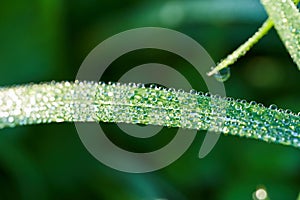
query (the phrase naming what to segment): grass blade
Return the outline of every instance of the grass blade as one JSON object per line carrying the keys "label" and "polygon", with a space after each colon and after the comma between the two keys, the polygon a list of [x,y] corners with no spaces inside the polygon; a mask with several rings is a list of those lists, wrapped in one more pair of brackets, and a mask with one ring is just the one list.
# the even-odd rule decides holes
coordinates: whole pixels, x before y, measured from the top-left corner
{"label": "grass blade", "polygon": [[272,20],[277,31],[279,35],[290,55],[294,61],[297,65],[300,71],[300,14],[295,4],[290,0],[261,0],[261,1],[265,8],[269,16]]}

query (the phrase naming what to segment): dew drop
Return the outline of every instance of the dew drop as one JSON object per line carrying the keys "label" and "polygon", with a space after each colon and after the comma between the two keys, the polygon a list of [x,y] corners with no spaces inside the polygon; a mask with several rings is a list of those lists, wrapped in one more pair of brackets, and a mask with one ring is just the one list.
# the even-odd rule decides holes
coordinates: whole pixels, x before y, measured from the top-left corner
{"label": "dew drop", "polygon": [[11,115],[8,119],[9,124],[10,123],[13,123],[14,121],[14,119]]}
{"label": "dew drop", "polygon": [[222,82],[223,82],[229,79],[230,75],[230,69],[231,68],[227,67],[225,68],[224,68],[221,70],[216,74],[213,76],[215,77],[217,81]]}
{"label": "dew drop", "polygon": [[288,118],[283,119],[282,121],[284,125],[288,125],[290,123],[290,119]]}
{"label": "dew drop", "polygon": [[250,104],[252,106],[254,106],[258,104],[254,101],[251,101]]}
{"label": "dew drop", "polygon": [[277,110],[277,106],[275,104],[271,104],[269,107],[269,109],[273,110]]}

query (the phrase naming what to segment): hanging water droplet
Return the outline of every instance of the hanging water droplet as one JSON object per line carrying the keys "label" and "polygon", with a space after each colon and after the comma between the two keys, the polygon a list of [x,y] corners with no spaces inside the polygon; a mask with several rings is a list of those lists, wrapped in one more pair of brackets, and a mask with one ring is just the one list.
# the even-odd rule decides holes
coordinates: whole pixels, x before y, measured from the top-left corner
{"label": "hanging water droplet", "polygon": [[217,81],[222,82],[223,82],[229,79],[230,75],[230,69],[231,68],[227,67],[225,68],[224,68],[221,70],[216,74],[213,76],[215,77]]}

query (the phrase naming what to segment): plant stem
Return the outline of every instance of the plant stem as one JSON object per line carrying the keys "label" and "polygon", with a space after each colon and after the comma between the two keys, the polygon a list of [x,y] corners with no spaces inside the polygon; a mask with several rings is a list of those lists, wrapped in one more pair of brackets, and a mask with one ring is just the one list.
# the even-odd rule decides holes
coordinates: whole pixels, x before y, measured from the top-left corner
{"label": "plant stem", "polygon": [[139,123],[200,130],[208,130],[233,135],[261,140],[268,142],[281,144],[300,148],[300,116],[288,111],[278,109],[274,106],[267,108],[260,104],[253,102],[249,103],[243,100],[234,100],[231,98],[226,98],[194,91],[188,92],[160,88],[155,86],[148,88],[141,84],[126,84],[116,83],[108,84],[92,82],[85,82],[75,81],[74,83],[68,82],[56,82],[37,84],[33,84],[4,88],[0,88],[0,128],[22,125],[56,122],[122,122],[134,124]]}

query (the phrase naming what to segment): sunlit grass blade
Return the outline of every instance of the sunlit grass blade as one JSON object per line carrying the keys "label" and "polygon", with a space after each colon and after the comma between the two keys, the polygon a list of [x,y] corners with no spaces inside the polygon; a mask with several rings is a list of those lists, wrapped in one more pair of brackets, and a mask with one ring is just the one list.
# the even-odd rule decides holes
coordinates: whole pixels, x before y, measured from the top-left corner
{"label": "sunlit grass blade", "polygon": [[295,4],[290,0],[261,0],[261,1],[265,8],[268,14],[274,23],[274,25],[279,35],[290,55],[300,70],[300,14]]}
{"label": "sunlit grass blade", "polygon": [[249,103],[243,100],[235,100],[231,98],[226,98],[194,91],[186,92],[179,90],[160,88],[155,86],[148,88],[141,84],[126,84],[116,83],[108,84],[92,82],[81,82],[77,81],[74,83],[69,82],[34,84],[4,88],[0,88],[0,129],[6,127],[12,127],[22,125],[58,122],[122,122],[136,124],[148,124],[172,127],[178,127],[190,129],[215,131],[230,135],[235,135],[300,148],[300,116],[289,111],[280,110],[274,104],[268,108],[254,102]]}

